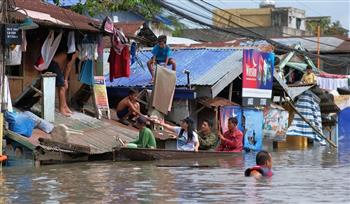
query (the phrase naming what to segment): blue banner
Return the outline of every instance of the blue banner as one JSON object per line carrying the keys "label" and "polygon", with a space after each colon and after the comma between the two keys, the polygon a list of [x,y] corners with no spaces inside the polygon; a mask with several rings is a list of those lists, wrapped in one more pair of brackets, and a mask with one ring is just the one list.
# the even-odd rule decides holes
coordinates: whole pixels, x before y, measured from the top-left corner
{"label": "blue banner", "polygon": [[261,150],[263,146],[262,144],[263,136],[263,126],[264,120],[263,111],[262,111],[255,109],[251,109],[245,108],[244,110],[243,108],[243,113],[245,124],[244,144],[244,148],[252,150],[257,151]]}

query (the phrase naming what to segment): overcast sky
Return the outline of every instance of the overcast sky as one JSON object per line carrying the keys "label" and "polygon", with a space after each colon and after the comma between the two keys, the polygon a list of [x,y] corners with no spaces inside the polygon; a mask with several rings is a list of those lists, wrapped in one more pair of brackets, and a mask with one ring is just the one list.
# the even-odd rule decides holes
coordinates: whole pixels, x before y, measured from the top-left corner
{"label": "overcast sky", "polygon": [[[350,26],[350,0],[276,0],[276,7],[293,7],[305,10],[306,12],[306,16],[331,16],[333,22],[334,21],[339,20],[343,26],[349,30]],[[255,8],[259,7],[260,0],[206,0],[209,2],[221,8]],[[179,5],[184,5],[185,0],[166,0]],[[77,2],[77,0],[61,0],[65,4],[71,4]],[[187,8],[191,8],[191,5],[188,5]]]}

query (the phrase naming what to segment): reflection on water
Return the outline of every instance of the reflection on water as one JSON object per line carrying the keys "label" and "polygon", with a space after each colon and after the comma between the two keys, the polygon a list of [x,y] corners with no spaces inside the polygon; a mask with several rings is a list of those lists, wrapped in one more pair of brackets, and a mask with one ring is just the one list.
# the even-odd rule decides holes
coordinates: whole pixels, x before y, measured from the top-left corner
{"label": "reflection on water", "polygon": [[244,178],[243,173],[244,169],[255,164],[255,156],[252,152],[239,157],[224,159],[199,160],[144,162],[101,162],[46,166],[40,168],[18,167],[4,168],[0,176],[0,203],[148,203],[163,203],[167,202],[180,203],[201,203],[208,202],[221,203],[225,202],[246,203],[318,203],[322,202],[333,203],[350,203],[350,166],[349,153],[338,157],[337,153],[329,149],[316,147],[308,150],[300,150],[272,152],[274,175],[272,179],[257,181],[252,178]]}

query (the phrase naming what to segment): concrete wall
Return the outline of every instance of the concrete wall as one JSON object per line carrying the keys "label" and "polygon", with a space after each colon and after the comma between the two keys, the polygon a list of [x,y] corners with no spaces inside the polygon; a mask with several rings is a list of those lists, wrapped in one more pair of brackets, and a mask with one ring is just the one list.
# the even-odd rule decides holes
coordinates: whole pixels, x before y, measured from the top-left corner
{"label": "concrete wall", "polygon": [[[218,10],[214,10],[215,15],[213,15],[213,25],[221,27],[238,27],[232,23],[238,24],[242,26],[247,28],[258,27],[258,25],[261,27],[286,27],[300,30],[305,31],[305,12],[304,10],[288,7],[284,8],[267,8],[245,9],[228,9],[224,11]],[[251,21],[250,23],[243,18]],[[227,12],[234,14],[232,15],[228,14]],[[230,21],[226,20],[230,18]],[[256,23],[255,24],[251,23],[252,22]]]}
{"label": "concrete wall", "polygon": [[179,121],[189,116],[189,111],[188,104],[189,104],[188,100],[174,100],[172,105],[172,109],[166,117],[167,120],[177,123],[181,122]]}
{"label": "concrete wall", "polygon": [[[272,9],[270,8],[259,8],[255,9],[227,9],[226,12],[225,11],[218,10],[214,10],[214,13],[218,15],[213,15],[213,23],[215,26],[224,27],[238,27],[226,20],[226,19],[230,19],[230,21],[231,21],[244,27],[254,27],[258,26],[249,22],[228,14],[227,12],[229,12],[235,15],[253,22],[263,27],[269,27],[272,25],[271,20],[271,15]],[[225,20],[218,16],[224,16]]]}

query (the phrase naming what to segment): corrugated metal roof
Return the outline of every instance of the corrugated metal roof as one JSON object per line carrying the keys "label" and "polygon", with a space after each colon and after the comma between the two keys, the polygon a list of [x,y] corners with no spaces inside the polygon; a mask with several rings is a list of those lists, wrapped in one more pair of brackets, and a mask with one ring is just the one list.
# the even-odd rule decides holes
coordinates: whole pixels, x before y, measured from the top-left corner
{"label": "corrugated metal roof", "polygon": [[[274,38],[273,40],[277,41],[278,42],[289,46],[300,43],[304,48],[310,51],[316,51],[317,49],[317,37],[310,37],[300,38],[297,37],[293,38]],[[334,50],[344,42],[345,41],[341,39],[336,37],[321,37],[320,40],[321,44],[320,45],[320,50],[323,51],[332,51]]]}
{"label": "corrugated metal roof", "polygon": [[[20,21],[24,20],[26,16],[23,14],[27,12],[29,16],[33,19],[33,21],[41,25],[51,26],[65,28],[76,29],[89,31],[96,32],[99,30],[89,24],[99,24],[99,21],[93,19],[86,16],[81,15],[70,10],[66,9],[44,2],[40,0],[14,0],[15,6],[21,9],[16,12],[12,12],[11,15],[14,19]],[[24,9],[25,11],[21,10]]]}
{"label": "corrugated metal roof", "polygon": [[[176,60],[177,68],[177,86],[183,86],[187,85],[187,76],[183,72],[184,68],[190,71],[190,76],[191,84],[199,86],[213,85],[236,67],[241,69],[242,50],[234,49],[204,48],[199,49],[185,49],[173,50],[171,57]],[[107,87],[115,87],[122,86],[126,87],[139,86],[149,86],[150,84],[151,77],[146,64],[152,55],[150,50],[145,50],[138,53],[138,57],[142,63],[143,69],[138,63],[134,63],[131,68],[132,72],[130,78],[122,78],[116,79],[112,82],[109,81],[109,76],[106,76],[106,83]]]}

